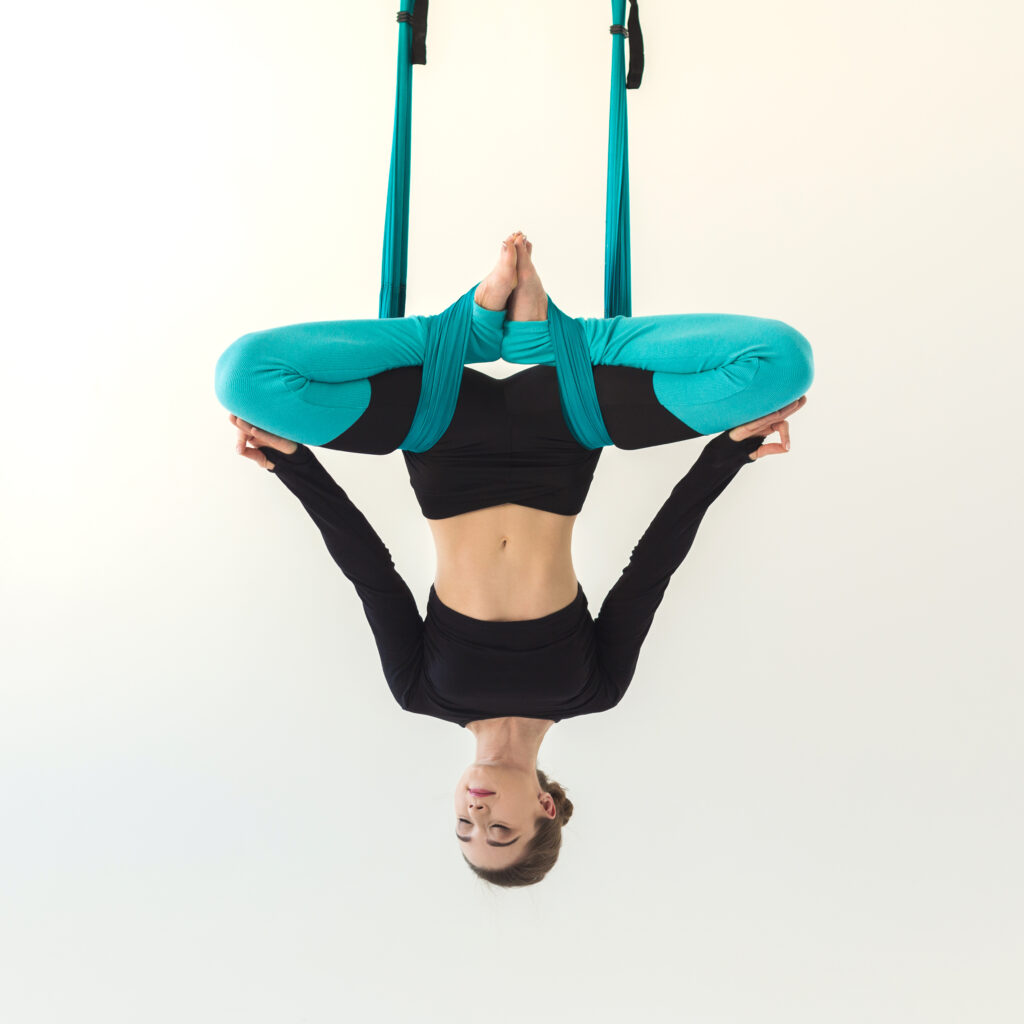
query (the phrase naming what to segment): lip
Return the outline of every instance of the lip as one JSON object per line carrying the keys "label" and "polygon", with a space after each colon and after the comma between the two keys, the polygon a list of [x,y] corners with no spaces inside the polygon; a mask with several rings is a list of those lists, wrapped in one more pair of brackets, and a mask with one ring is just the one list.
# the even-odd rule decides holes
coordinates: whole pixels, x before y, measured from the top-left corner
{"label": "lip", "polygon": [[475,796],[486,796],[495,795],[495,792],[483,789],[468,788],[468,792]]}

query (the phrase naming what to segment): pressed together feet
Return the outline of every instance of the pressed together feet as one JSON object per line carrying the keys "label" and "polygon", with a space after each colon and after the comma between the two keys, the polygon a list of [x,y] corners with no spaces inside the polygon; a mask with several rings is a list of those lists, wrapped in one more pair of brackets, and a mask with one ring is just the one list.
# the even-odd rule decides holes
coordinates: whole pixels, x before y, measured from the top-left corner
{"label": "pressed together feet", "polygon": [[490,273],[480,284],[475,294],[476,303],[486,309],[495,310],[506,309],[508,321],[542,321],[547,319],[547,296],[532,260],[532,245],[521,232],[516,232],[504,241],[497,263]]}
{"label": "pressed together feet", "polygon": [[[531,258],[533,246],[520,231],[504,240],[496,265],[478,287],[474,297],[477,304],[489,310],[507,309],[507,319],[517,321],[541,321],[547,319],[547,297]],[[293,454],[298,448],[296,443],[261,429],[232,414],[230,420],[237,430],[236,451],[266,469],[275,469],[274,464],[260,448],[270,448],[286,454]]]}

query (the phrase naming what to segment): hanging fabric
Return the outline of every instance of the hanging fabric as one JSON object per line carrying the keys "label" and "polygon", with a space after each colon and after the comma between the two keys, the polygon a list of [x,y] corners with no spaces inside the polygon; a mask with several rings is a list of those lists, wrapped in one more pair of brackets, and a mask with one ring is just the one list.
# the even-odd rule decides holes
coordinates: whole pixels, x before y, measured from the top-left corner
{"label": "hanging fabric", "polygon": [[[612,0],[612,61],[607,180],[604,314],[606,318],[631,315],[631,270],[628,137],[626,90],[639,88],[642,80],[644,61],[643,43],[637,1],[631,0],[628,25],[624,24],[625,0]],[[630,44],[629,72],[627,77],[624,50],[627,37]]]}
{"label": "hanging fabric", "polygon": [[[426,43],[428,0],[400,0],[395,114],[385,223],[379,308],[379,318],[404,317],[407,287],[411,152],[412,65],[426,63]],[[426,350],[420,399],[408,434],[400,448],[416,452],[426,451],[438,441],[448,426],[454,413],[471,325],[472,290],[433,320]]]}
{"label": "hanging fabric", "polygon": [[[637,3],[632,0],[628,26],[623,24],[626,0],[612,0],[612,63],[607,182],[605,264],[605,317],[631,316],[631,283],[627,112],[625,90],[639,88],[642,79],[644,60],[642,36]],[[582,446],[591,449],[614,445],[602,416],[583,330],[579,323],[563,314],[548,297],[548,316],[555,355],[563,414],[573,434]],[[630,63],[628,77],[625,68],[624,40],[630,40]]]}
{"label": "hanging fabric", "polygon": [[[640,87],[645,62],[637,1],[631,0],[628,24],[624,24],[626,0],[612,0],[612,65],[606,210],[605,274],[605,317],[631,316],[631,283],[627,115],[625,91]],[[426,64],[427,0],[400,0],[395,116],[384,235],[379,312],[381,318],[405,316],[408,262],[412,81],[412,64]],[[473,298],[470,291],[440,317],[424,363],[424,385],[415,417],[403,449],[425,451],[437,441],[450,421],[458,391],[457,380],[462,368],[460,334],[468,330]],[[603,422],[582,329],[549,301],[550,318],[563,411],[576,438],[589,449],[613,444]],[[625,65],[625,40],[631,44],[628,74]]]}
{"label": "hanging fabric", "polygon": [[563,417],[577,441],[586,449],[595,449],[615,444],[606,429],[597,395],[589,352],[583,327],[578,321],[563,313],[548,296],[548,322],[554,353]]}
{"label": "hanging fabric", "polygon": [[400,0],[398,54],[394,126],[385,223],[379,310],[379,318],[401,317],[405,315],[408,257],[412,83],[412,64],[426,64],[426,39],[428,0]]}

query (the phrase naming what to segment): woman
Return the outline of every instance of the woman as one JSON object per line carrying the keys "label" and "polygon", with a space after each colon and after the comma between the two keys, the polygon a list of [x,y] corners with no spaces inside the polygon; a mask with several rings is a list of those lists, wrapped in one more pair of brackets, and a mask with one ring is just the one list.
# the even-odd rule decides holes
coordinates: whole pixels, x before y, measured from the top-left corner
{"label": "woman", "polygon": [[[217,393],[239,431],[237,451],[275,473],[312,515],[338,565],[356,587],[376,641],[389,688],[402,708],[465,726],[475,735],[478,753],[456,785],[455,830],[464,857],[478,875],[500,885],[526,885],[539,881],[556,860],[562,827],[573,811],[564,791],[536,769],[538,750],[548,727],[564,718],[606,710],[621,701],[671,575],[686,556],[705,511],[746,463],[790,449],[787,417],[802,407],[812,372],[809,345],[787,325],[746,317],[658,317],[580,321],[592,358],[594,383],[607,432],[615,446],[632,449],[677,441],[721,429],[740,411],[757,414],[710,441],[652,522],[594,620],[570,559],[572,531],[601,452],[582,446],[567,426],[547,324],[548,300],[532,262],[532,245],[519,233],[507,239],[494,271],[475,289],[471,318],[463,323],[465,352],[542,363],[501,380],[464,368],[454,410],[438,441],[422,452],[409,443],[427,383],[423,366],[435,317],[303,325],[243,337],[222,356],[217,373]],[[425,622],[378,535],[310,452],[308,444],[379,455],[402,447],[414,490],[434,536],[438,565]],[[777,430],[780,442],[764,443]]]}

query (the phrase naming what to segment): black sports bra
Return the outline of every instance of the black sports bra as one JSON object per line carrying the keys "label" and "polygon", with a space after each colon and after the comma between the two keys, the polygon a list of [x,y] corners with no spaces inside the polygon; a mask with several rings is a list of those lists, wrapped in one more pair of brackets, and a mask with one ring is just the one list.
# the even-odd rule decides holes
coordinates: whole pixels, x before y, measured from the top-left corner
{"label": "black sports bra", "polygon": [[411,483],[426,519],[442,519],[478,509],[513,503],[566,516],[577,515],[583,507],[602,450],[585,450],[570,433],[562,414],[556,374],[552,367],[537,366],[500,380],[470,369],[464,371],[458,404],[451,423],[441,440],[426,453],[403,452]]}
{"label": "black sports bra", "polygon": [[[577,515],[584,505],[602,449],[583,449],[564,421],[555,367],[534,365],[502,379],[468,368],[464,369],[457,406],[450,425],[439,442],[426,453],[403,452],[411,484],[425,518],[442,519],[508,502],[567,516]],[[654,395],[651,372],[624,367],[595,366],[595,383],[608,431],[619,448],[632,448],[680,440],[698,435],[661,406]],[[418,366],[391,370],[371,378],[372,395],[369,407],[350,429],[324,447],[378,454],[394,451],[408,433],[419,397],[422,369]]]}

